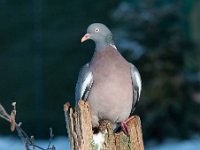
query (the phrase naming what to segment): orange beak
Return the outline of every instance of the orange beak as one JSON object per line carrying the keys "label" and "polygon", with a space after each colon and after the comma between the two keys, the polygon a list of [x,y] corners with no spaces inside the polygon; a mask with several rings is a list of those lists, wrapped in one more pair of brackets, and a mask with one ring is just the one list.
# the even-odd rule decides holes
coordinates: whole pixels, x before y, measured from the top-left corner
{"label": "orange beak", "polygon": [[89,39],[90,39],[91,35],[88,33],[86,34],[81,38],[81,42],[83,42]]}

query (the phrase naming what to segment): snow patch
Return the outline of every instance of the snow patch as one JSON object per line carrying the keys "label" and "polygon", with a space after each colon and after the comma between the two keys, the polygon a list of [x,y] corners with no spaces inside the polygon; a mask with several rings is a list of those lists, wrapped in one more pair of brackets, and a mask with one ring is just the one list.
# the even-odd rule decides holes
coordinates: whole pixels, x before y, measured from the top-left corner
{"label": "snow patch", "polygon": [[[22,141],[17,137],[0,137],[0,150],[25,150],[25,147]],[[52,146],[53,144],[56,148],[56,150],[68,150],[70,149],[70,145],[67,137],[58,137],[52,140]],[[48,147],[49,141],[47,140],[37,140],[36,138],[35,144],[40,146],[44,148],[47,148]]]}
{"label": "snow patch", "polygon": [[187,140],[183,141],[179,141],[174,139],[175,140],[167,140],[163,143],[159,145],[150,146],[146,146],[146,150],[199,150],[200,148],[200,138],[194,138]]}
{"label": "snow patch", "polygon": [[105,134],[100,132],[98,134],[94,134],[93,137],[94,144],[98,146],[98,150],[100,150],[102,147],[105,140]]}

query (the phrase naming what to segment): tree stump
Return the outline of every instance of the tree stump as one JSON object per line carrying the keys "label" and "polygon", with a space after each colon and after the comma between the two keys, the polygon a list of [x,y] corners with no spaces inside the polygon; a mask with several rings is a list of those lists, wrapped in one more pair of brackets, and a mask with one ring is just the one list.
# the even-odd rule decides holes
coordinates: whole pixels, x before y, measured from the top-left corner
{"label": "tree stump", "polygon": [[128,136],[123,133],[123,131],[116,133],[113,132],[113,125],[107,120],[100,121],[100,125],[99,128],[100,132],[104,135],[104,140],[101,146],[101,148],[95,143],[93,138],[94,136],[92,128],[91,119],[91,114],[89,105],[87,102],[80,100],[78,104],[78,107],[74,109],[70,107],[69,103],[66,103],[64,106],[66,125],[70,142],[70,144],[71,150],[144,150],[143,140],[142,136],[141,123],[139,116],[132,116],[127,123],[128,128],[130,132],[130,135]]}

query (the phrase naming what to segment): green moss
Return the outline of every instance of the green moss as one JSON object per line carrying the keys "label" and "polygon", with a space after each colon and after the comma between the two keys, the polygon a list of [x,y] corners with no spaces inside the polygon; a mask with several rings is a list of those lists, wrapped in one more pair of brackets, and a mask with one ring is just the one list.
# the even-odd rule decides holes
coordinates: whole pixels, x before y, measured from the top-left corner
{"label": "green moss", "polygon": [[96,144],[95,143],[93,139],[91,143],[92,147],[92,150],[98,150],[98,145]]}

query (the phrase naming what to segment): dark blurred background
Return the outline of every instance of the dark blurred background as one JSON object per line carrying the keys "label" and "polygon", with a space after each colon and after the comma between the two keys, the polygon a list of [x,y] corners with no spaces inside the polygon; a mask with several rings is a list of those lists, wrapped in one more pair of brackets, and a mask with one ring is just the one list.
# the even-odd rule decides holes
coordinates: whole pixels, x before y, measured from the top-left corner
{"label": "dark blurred background", "polygon": [[[67,100],[74,104],[74,89],[80,67],[90,60],[94,49],[94,43],[90,41],[83,44],[80,43],[80,39],[86,31],[88,25],[95,22],[100,22],[106,24],[112,31],[114,35],[115,44],[126,59],[135,64],[141,73],[143,84],[142,96],[135,113],[141,117],[144,135],[144,140],[155,139],[160,142],[166,138],[172,137],[184,139],[200,133],[200,25],[200,1],[196,0],[97,0],[81,0],[71,1],[61,0],[57,1],[47,0],[29,0],[14,1],[0,0],[0,103],[10,112],[12,108],[11,103],[17,101],[17,121],[23,122],[22,127],[31,135],[35,135],[36,138],[48,138],[49,134],[49,127],[53,128],[55,136],[66,135],[65,122],[63,112],[63,105]],[[10,135],[10,125],[0,118],[0,134]]]}

